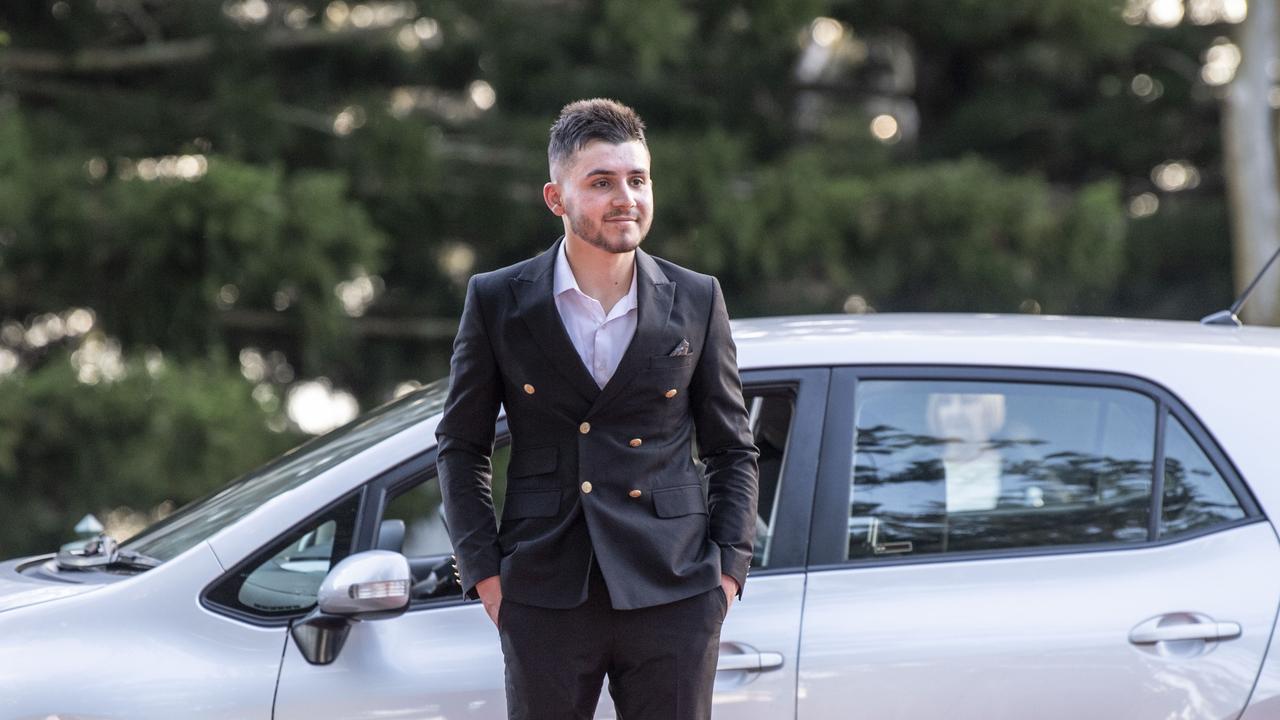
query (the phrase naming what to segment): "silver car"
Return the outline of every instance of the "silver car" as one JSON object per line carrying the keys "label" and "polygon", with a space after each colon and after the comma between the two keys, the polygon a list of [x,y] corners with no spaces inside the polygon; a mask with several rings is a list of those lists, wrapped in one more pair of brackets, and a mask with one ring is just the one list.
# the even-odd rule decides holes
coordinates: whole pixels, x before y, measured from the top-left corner
{"label": "silver car", "polygon": [[[1185,323],[1048,317],[887,315],[795,317],[740,321],[733,327],[762,470],[757,550],[746,592],[724,624],[715,695],[715,717],[760,720],[878,719],[1280,718],[1280,649],[1272,651],[1280,593],[1280,544],[1270,516],[1280,510],[1280,477],[1273,423],[1280,409],[1280,330]],[[434,475],[434,431],[446,388],[438,382],[310,442],[118,544],[104,537],[81,550],[0,562],[0,719],[503,719],[503,673],[497,633],[478,604],[460,598]],[[494,466],[497,489],[505,486],[509,438],[500,419]],[[606,692],[596,717],[615,717]]]}

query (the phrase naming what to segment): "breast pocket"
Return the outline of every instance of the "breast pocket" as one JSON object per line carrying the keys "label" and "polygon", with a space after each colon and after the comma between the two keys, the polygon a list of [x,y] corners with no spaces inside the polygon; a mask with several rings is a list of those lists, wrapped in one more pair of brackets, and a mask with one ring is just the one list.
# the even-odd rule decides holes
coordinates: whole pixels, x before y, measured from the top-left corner
{"label": "breast pocket", "polygon": [[[695,367],[692,363],[691,356],[666,357],[662,355],[660,366],[652,366],[639,373],[630,387],[632,399],[638,404],[633,410],[669,426],[675,417],[688,412],[689,389]],[[667,363],[678,360],[682,363]]]}
{"label": "breast pocket", "polygon": [[654,369],[658,369],[679,368],[691,365],[693,360],[693,356],[691,352],[690,354],[678,355],[674,356],[668,355],[660,355],[650,356],[649,361],[649,368]]}

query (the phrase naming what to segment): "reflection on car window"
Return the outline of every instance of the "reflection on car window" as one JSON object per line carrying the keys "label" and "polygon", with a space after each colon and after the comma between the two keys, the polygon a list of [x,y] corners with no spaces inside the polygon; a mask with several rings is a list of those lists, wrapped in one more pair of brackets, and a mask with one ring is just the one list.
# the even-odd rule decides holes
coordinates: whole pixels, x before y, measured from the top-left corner
{"label": "reflection on car window", "polygon": [[246,579],[238,594],[239,601],[248,608],[260,611],[295,611],[307,608],[316,601],[318,590],[330,567],[336,523],[331,520],[314,529],[255,569]]}
{"label": "reflection on car window", "polygon": [[1160,528],[1160,537],[1172,537],[1244,518],[1246,514],[1225,480],[1187,430],[1175,417],[1169,415],[1165,435],[1165,462],[1163,506]]}
{"label": "reflection on car window", "polygon": [[350,554],[360,503],[360,494],[356,492],[320,517],[272,545],[246,564],[244,568],[229,575],[210,591],[209,600],[220,605],[259,616],[272,617],[295,614],[308,609],[316,603],[320,585],[329,571],[336,563]]}
{"label": "reflection on car window", "polygon": [[776,529],[777,513],[783,463],[791,426],[793,411],[793,401],[790,395],[778,391],[766,392],[747,389],[744,394],[754,441],[760,452],[758,461],[759,471],[759,490],[755,546],[751,566],[755,568],[769,568],[769,558]]}
{"label": "reflection on car window", "polygon": [[1145,541],[1148,534],[1154,454],[1155,402],[1144,395],[1120,389],[1042,384],[957,381],[864,381],[857,387],[855,456],[850,493],[848,559],[867,559],[939,553],[1089,543]]}
{"label": "reflection on car window", "polygon": [[127,541],[120,546],[164,561],[172,558],[241,518],[270,499],[297,487],[386,438],[439,412],[447,396],[447,378],[428,384],[422,389],[370,412],[344,426],[304,444],[265,466],[244,476],[210,495],[190,503]]}

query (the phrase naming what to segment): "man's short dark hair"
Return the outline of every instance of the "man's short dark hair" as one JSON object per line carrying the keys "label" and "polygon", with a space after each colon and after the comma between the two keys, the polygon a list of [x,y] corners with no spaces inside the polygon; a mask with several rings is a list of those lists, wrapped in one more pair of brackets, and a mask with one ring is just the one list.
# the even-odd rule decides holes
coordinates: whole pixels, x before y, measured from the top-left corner
{"label": "man's short dark hair", "polygon": [[550,130],[548,157],[553,174],[558,166],[562,166],[574,153],[593,140],[601,140],[616,144],[637,141],[647,146],[644,133],[645,124],[632,108],[610,99],[594,98],[576,101],[565,106]]}

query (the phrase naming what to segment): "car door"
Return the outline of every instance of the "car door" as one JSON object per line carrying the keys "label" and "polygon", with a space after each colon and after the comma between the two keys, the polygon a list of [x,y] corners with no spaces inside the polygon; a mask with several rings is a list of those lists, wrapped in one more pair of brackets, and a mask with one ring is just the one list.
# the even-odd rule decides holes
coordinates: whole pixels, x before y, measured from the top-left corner
{"label": "car door", "polygon": [[1280,563],[1276,537],[1232,467],[1189,410],[1163,389],[1131,377],[1090,373],[948,368],[845,368],[834,372],[811,547],[798,690],[798,718],[1032,718],[1236,718],[1247,700],[1271,636],[1280,590],[1277,573],[1257,571]]}
{"label": "car door", "polygon": [[[277,720],[337,718],[352,720],[393,717],[498,719],[506,718],[502,660],[497,633],[479,603],[462,600],[453,572],[432,455],[371,483],[372,496],[384,498],[374,503],[382,548],[403,551],[414,573],[413,602],[399,618],[354,623],[339,657],[330,666],[310,666],[291,641],[284,650],[274,715]],[[715,694],[716,717],[768,720],[794,717],[796,670],[804,587],[804,566],[828,376],[825,368],[744,373],[745,392],[756,440],[761,449],[761,490],[757,550],[743,601],[735,605],[724,625]],[[500,517],[507,457],[505,429],[501,424],[494,459],[495,496]],[[616,718],[608,693],[603,692],[596,718]]]}

